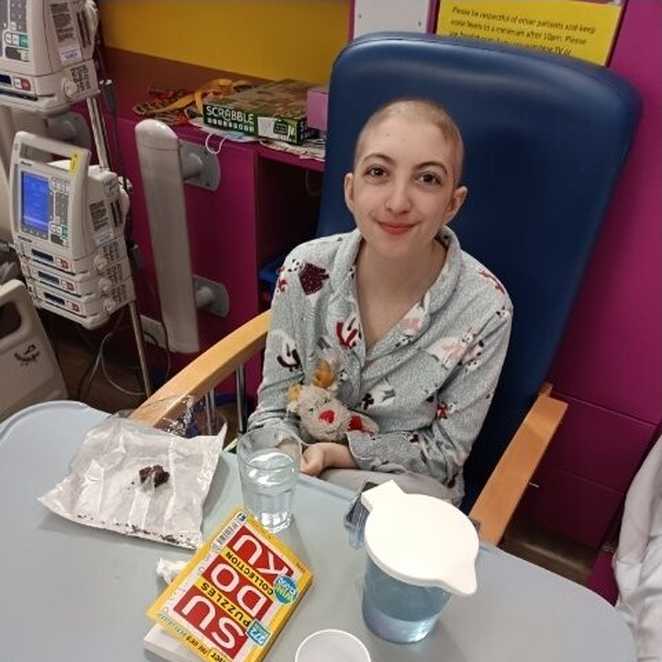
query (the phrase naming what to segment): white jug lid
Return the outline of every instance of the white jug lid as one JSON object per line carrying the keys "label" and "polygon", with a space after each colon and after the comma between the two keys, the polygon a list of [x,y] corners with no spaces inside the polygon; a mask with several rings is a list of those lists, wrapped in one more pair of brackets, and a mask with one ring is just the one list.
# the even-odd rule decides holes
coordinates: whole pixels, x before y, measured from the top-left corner
{"label": "white jug lid", "polygon": [[361,499],[364,506],[370,511],[365,528],[365,541],[367,552],[372,560],[381,570],[400,581],[419,586],[437,586],[454,594],[469,595],[475,592],[477,587],[475,564],[479,547],[478,535],[470,519],[454,506],[440,499],[425,495],[404,493],[392,479],[363,493]]}

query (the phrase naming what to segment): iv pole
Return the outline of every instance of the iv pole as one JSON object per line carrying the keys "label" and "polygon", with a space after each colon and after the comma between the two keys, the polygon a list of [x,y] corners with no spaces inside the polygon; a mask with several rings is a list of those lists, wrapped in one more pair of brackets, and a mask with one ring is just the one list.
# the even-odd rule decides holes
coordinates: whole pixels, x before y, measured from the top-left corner
{"label": "iv pole", "polygon": [[[100,109],[97,95],[87,99],[87,104],[99,165],[106,169],[111,169],[108,146],[108,139]],[[146,397],[152,395],[152,387],[147,364],[143,333],[142,327],[135,300],[128,304],[131,320]]]}

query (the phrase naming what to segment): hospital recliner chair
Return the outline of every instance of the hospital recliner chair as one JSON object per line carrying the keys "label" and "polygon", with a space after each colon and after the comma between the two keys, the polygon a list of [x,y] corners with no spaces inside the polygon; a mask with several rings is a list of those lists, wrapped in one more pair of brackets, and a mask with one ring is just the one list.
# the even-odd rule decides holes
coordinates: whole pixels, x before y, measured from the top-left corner
{"label": "hospital recliner chair", "polygon": [[[343,201],[343,175],[351,169],[353,147],[360,128],[373,111],[390,99],[410,96],[431,98],[442,103],[457,121],[464,136],[467,155],[464,180],[471,195],[452,225],[464,249],[498,275],[512,297],[515,312],[509,351],[490,412],[465,467],[466,495],[462,508],[480,523],[480,538],[498,543],[563,415],[566,404],[550,396],[551,386],[545,381],[618,176],[627,155],[639,114],[639,97],[630,85],[605,68],[572,59],[484,42],[444,39],[431,35],[385,33],[366,36],[348,45],[335,61],[330,84],[329,129],[318,236],[350,230],[354,223]],[[191,393],[198,400],[263,348],[270,319],[267,311],[226,337],[177,374],[134,413],[134,418],[155,425],[178,409],[179,398]]]}

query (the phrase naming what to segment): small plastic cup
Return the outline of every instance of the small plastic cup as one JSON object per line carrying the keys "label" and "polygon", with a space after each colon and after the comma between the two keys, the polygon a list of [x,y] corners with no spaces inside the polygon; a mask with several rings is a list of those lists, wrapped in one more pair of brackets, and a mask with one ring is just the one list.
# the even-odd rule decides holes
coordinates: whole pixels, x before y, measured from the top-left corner
{"label": "small plastic cup", "polygon": [[355,636],[345,631],[334,629],[324,629],[311,634],[302,641],[295,654],[295,662],[371,662],[371,657],[365,645]]}

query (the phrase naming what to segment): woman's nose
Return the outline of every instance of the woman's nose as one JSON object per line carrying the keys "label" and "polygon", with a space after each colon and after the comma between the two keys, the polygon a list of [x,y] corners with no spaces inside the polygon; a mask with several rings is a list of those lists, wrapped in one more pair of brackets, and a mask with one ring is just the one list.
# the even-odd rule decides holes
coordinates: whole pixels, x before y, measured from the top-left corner
{"label": "woman's nose", "polygon": [[407,212],[412,208],[410,194],[407,182],[402,182],[394,181],[388,192],[385,204],[387,210],[394,215],[398,215]]}

